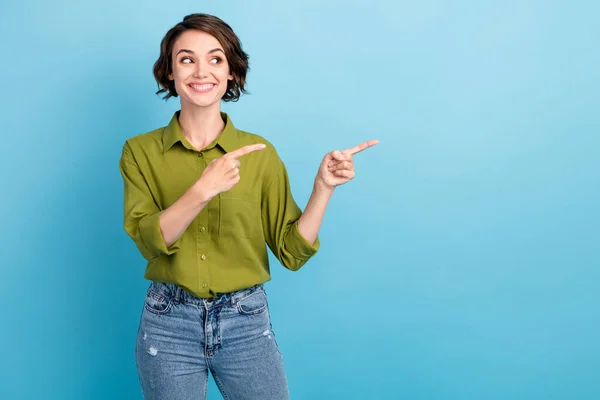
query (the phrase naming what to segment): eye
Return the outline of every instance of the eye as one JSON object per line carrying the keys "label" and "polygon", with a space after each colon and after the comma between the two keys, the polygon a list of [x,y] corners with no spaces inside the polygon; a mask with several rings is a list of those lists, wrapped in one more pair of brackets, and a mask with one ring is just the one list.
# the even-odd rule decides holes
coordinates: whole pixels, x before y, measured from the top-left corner
{"label": "eye", "polygon": [[192,59],[189,57],[184,57],[179,61],[184,64],[188,64],[192,62]]}
{"label": "eye", "polygon": [[222,59],[219,57],[215,57],[210,60],[210,63],[214,64],[218,64],[222,62]]}

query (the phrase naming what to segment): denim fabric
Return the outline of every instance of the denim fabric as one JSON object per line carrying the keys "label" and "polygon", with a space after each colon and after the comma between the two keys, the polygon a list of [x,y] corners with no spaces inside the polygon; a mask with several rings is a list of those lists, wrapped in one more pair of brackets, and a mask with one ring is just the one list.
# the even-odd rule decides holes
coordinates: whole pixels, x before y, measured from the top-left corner
{"label": "denim fabric", "polygon": [[288,386],[281,355],[271,326],[266,292],[261,284],[239,291],[220,295],[212,302],[193,296],[172,284],[152,282],[148,290],[141,319],[136,346],[136,362],[141,385],[145,400],[155,400],[206,399],[208,371],[212,373],[224,399],[281,400],[289,399]]}

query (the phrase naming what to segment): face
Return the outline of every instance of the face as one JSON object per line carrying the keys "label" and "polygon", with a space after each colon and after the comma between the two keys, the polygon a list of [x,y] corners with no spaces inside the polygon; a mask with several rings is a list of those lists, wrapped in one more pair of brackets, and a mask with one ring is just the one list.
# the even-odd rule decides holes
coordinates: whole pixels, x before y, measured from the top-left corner
{"label": "face", "polygon": [[188,30],[181,34],[174,44],[172,55],[172,72],[169,76],[169,80],[174,80],[176,90],[181,100],[182,108],[213,107],[220,107],[220,101],[227,89],[227,83],[234,78],[229,72],[229,66],[223,48],[218,40],[209,34],[198,30]]}

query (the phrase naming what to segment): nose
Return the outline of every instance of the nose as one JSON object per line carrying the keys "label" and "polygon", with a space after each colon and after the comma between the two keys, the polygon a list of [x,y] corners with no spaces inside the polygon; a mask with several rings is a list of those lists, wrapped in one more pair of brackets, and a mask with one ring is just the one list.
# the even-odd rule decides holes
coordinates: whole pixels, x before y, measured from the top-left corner
{"label": "nose", "polygon": [[208,70],[208,66],[204,61],[200,60],[196,62],[196,69],[195,67],[194,73],[195,77],[200,78],[206,77],[208,75],[207,70]]}

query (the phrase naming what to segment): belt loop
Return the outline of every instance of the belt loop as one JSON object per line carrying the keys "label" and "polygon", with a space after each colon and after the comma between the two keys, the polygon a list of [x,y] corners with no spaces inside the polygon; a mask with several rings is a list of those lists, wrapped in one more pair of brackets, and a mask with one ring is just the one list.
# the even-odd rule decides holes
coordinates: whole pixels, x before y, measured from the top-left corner
{"label": "belt loop", "polygon": [[181,303],[182,299],[182,289],[177,285],[175,285],[176,288],[174,296],[176,304],[177,303]]}

